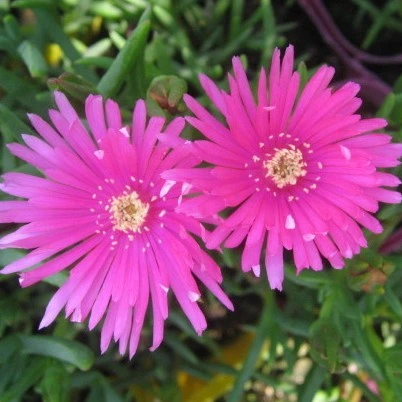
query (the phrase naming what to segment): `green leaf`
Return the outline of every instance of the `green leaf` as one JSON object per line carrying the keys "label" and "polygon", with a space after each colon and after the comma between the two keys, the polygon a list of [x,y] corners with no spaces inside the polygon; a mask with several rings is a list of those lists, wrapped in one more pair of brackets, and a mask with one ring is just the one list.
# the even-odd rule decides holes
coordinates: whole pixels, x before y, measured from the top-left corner
{"label": "green leaf", "polygon": [[98,15],[105,18],[106,19],[120,19],[123,17],[123,13],[121,9],[115,6],[109,1],[102,1],[98,2],[94,2],[94,3],[91,8],[95,15]]}
{"label": "green leaf", "polygon": [[15,352],[19,349],[20,345],[20,343],[17,337],[12,335],[9,335],[1,340],[0,343],[0,365],[5,364]]}
{"label": "green leaf", "polygon": [[[12,327],[18,325],[22,321],[23,321],[26,316],[23,311],[19,308],[17,300],[14,299],[14,297],[10,297],[6,298],[0,298],[0,312],[1,310],[0,318],[0,338],[7,327]],[[2,354],[4,352],[0,352],[0,364],[3,359]],[[13,277],[15,278],[10,278],[12,282],[17,282],[17,278]],[[7,349],[5,352],[7,353],[8,353]]]}
{"label": "green leaf", "polygon": [[69,363],[83,370],[87,370],[92,366],[94,359],[93,352],[87,347],[75,341],[68,340],[49,336],[29,335],[20,335],[19,338],[22,343],[22,353],[39,355],[52,357],[59,360]]}
{"label": "green leaf", "polygon": [[21,120],[10,110],[4,105],[0,104],[0,111],[1,131],[2,135],[6,142],[19,141],[21,134],[34,134],[33,130]]}
{"label": "green leaf", "polygon": [[124,402],[122,397],[118,395],[118,394],[112,387],[106,379],[107,378],[101,377],[98,381],[102,390],[105,402]]}
{"label": "green leaf", "polygon": [[63,271],[52,275],[43,279],[43,283],[44,282],[48,283],[54,286],[60,287],[63,283],[65,283],[68,278],[69,274],[67,273],[69,272]]}
{"label": "green leaf", "polygon": [[19,54],[22,58],[28,69],[32,77],[40,77],[44,76],[47,70],[47,66],[42,54],[36,46],[32,42],[25,40],[20,45],[17,50]]}
{"label": "green leaf", "polygon": [[395,82],[393,87],[393,91],[395,94],[402,93],[402,76],[401,74]]}
{"label": "green leaf", "polygon": [[[59,45],[66,56],[72,61],[74,61],[81,58],[81,54],[77,51],[69,37],[65,34],[57,16],[51,10],[42,8],[36,8],[35,10],[38,20],[37,25],[41,27],[44,32],[46,32],[50,39]],[[94,72],[90,70],[87,66],[80,65],[74,70],[84,78],[92,82],[98,79]]]}
{"label": "green leaf", "polygon": [[199,344],[200,344],[207,348],[211,353],[216,354],[219,352],[219,348],[216,342],[212,339],[208,337],[199,336],[195,333],[193,328],[188,321],[182,314],[178,314],[176,311],[172,310],[169,314],[169,321],[180,329],[184,334],[192,339]]}
{"label": "green leaf", "polygon": [[45,9],[54,8],[57,6],[57,2],[53,0],[14,0],[12,4],[13,9],[14,8],[43,8]]}
{"label": "green leaf", "polygon": [[36,87],[32,84],[32,80],[28,80],[0,66],[0,87],[16,102],[23,105],[31,111],[36,112],[42,112],[43,109],[41,103],[38,98],[38,91]]}
{"label": "green leaf", "polygon": [[256,329],[256,333],[254,341],[245,359],[233,386],[232,390],[227,398],[227,402],[237,402],[242,400],[242,396],[244,392],[244,385],[254,373],[257,360],[260,356],[262,348],[266,338],[270,332],[270,328],[274,325],[273,318],[275,316],[274,309],[274,299],[272,291],[268,291],[266,295],[264,308],[261,314],[261,320]]}
{"label": "green leaf", "polygon": [[298,402],[312,402],[313,398],[316,393],[320,388],[324,381],[326,376],[326,371],[322,369],[322,367],[318,365],[314,365],[309,372],[300,389],[298,393],[299,397]]}
{"label": "green leaf", "polygon": [[386,366],[387,372],[397,376],[401,379],[400,381],[402,384],[402,343],[398,343],[392,347],[385,350],[384,353],[384,361]]}
{"label": "green leaf", "polygon": [[390,307],[393,311],[399,318],[400,319],[402,319],[402,304],[398,297],[395,294],[392,289],[388,286],[386,286],[386,291],[384,297]]}
{"label": "green leaf", "polygon": [[187,82],[175,76],[168,76],[160,76],[155,78],[150,85],[147,94],[147,98],[152,100],[158,104],[160,108],[167,111],[171,114],[175,114],[178,112],[179,104],[187,90]]}
{"label": "green leaf", "polygon": [[97,92],[94,86],[89,82],[80,77],[73,73],[65,72],[58,77],[54,78],[48,80],[48,86],[53,90],[59,90],[65,93],[72,100],[78,102],[77,108],[80,109],[79,104],[83,105],[85,101],[89,94],[93,94]]}
{"label": "green leaf", "polygon": [[39,358],[35,358],[27,362],[27,363],[24,367],[23,371],[16,382],[13,383],[9,390],[3,393],[0,397],[0,402],[13,402],[19,399],[25,392],[27,390],[35,384],[36,384],[43,374],[46,367],[46,359]]}
{"label": "green leaf", "polygon": [[176,354],[182,357],[182,358],[190,363],[194,364],[198,364],[199,361],[198,358],[185,344],[175,337],[169,334],[168,333],[165,337],[164,342],[171,347]]}
{"label": "green leaf", "polygon": [[392,123],[396,125],[402,125],[402,93],[399,93],[395,95],[395,103],[391,113],[390,117],[389,117]]}
{"label": "green leaf", "polygon": [[87,48],[86,52],[85,53],[85,57],[98,57],[108,52],[112,45],[111,40],[108,38],[104,38]]}
{"label": "green leaf", "polygon": [[386,118],[384,119],[389,118],[395,105],[395,95],[394,93],[390,93],[385,99],[380,108],[377,112],[376,115],[377,117]]}
{"label": "green leaf", "polygon": [[242,29],[241,25],[242,17],[244,6],[244,0],[233,0],[232,3],[231,13],[230,18],[229,37],[231,40],[235,38],[241,33]]}
{"label": "green leaf", "polygon": [[6,51],[7,52],[11,55],[13,56],[15,51],[15,46],[13,42],[10,38],[3,36],[1,36],[0,39],[0,50]]}
{"label": "green leaf", "polygon": [[158,5],[153,6],[153,12],[156,18],[165,26],[169,28],[172,28],[176,23],[171,13]]}
{"label": "green leaf", "polygon": [[341,336],[338,328],[330,318],[323,318],[316,321],[310,328],[310,333],[311,353],[313,357],[317,362],[326,367],[332,372],[336,372],[339,368],[339,361],[338,359],[341,342]]}
{"label": "green leaf", "polygon": [[100,56],[98,57],[86,57],[75,61],[75,64],[81,65],[85,65],[89,66],[98,67],[105,69],[109,69],[112,64],[114,59],[104,56]]}
{"label": "green leaf", "polygon": [[384,369],[381,363],[381,359],[375,351],[375,347],[371,344],[370,339],[367,333],[367,328],[361,326],[359,322],[355,321],[351,322],[352,334],[352,338],[355,345],[358,349],[362,355],[362,359],[364,362],[365,366],[369,368],[373,372],[375,376],[382,380],[383,380],[384,376]]}
{"label": "green leaf", "polygon": [[124,46],[126,42],[126,39],[121,35],[115,31],[113,31],[110,33],[110,37],[111,43],[113,43],[119,51],[120,50],[124,47]]}
{"label": "green leaf", "polygon": [[80,373],[79,377],[74,380],[76,380],[74,385],[80,387],[87,387],[89,384],[91,388],[90,396],[84,402],[124,402],[123,398],[115,391],[107,379],[100,373],[92,370],[91,372],[85,373]]}
{"label": "green leaf", "polygon": [[143,53],[150,29],[150,22],[148,18],[148,12],[146,11],[143,15],[138,26],[133,32],[126,42],[125,46],[123,48],[119,53],[111,66],[99,83],[97,87],[100,93],[107,97],[112,97],[117,93],[126,79],[128,74],[130,74],[132,67],[138,60],[139,56]]}
{"label": "green leaf", "polygon": [[20,28],[18,23],[14,16],[10,15],[6,15],[3,20],[4,24],[5,32],[7,33],[8,37],[14,41],[17,41],[20,37]]}
{"label": "green leaf", "polygon": [[43,398],[44,402],[66,402],[70,401],[69,395],[71,387],[70,378],[69,374],[61,362],[53,361],[46,367],[46,369],[40,388]]}
{"label": "green leaf", "polygon": [[304,270],[297,274],[294,268],[286,264],[285,268],[285,272],[286,278],[296,284],[306,287],[314,289],[318,289],[322,288],[325,283],[328,283],[332,280],[329,276],[328,272],[321,272],[319,276],[314,272],[310,270]]}
{"label": "green leaf", "polygon": [[300,87],[299,91],[301,92],[309,80],[311,75],[308,70],[306,65],[304,61],[302,61],[298,64],[297,69],[297,70],[300,76]]}

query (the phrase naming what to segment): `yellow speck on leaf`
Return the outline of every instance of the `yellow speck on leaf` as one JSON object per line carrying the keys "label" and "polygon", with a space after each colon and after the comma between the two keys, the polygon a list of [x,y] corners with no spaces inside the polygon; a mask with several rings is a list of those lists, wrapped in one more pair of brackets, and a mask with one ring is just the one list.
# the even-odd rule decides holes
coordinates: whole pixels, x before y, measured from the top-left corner
{"label": "yellow speck on leaf", "polygon": [[63,52],[61,48],[58,44],[53,43],[46,45],[45,52],[45,58],[48,64],[54,67],[57,67],[60,63],[63,56]]}
{"label": "yellow speck on leaf", "polygon": [[99,16],[96,16],[92,19],[91,24],[91,28],[92,34],[96,34],[95,35],[99,34],[100,31],[102,26],[103,20],[103,18]]}

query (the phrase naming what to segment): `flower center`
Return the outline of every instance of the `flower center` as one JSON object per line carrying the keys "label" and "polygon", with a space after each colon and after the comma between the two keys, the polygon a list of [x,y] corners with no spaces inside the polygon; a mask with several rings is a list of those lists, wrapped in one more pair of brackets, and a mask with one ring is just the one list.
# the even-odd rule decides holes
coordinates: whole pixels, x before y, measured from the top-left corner
{"label": "flower center", "polygon": [[304,169],[308,165],[304,162],[302,152],[291,144],[289,149],[284,148],[280,149],[275,149],[276,152],[272,158],[263,162],[263,165],[266,170],[266,177],[271,177],[279,189],[287,185],[295,185],[299,177],[305,176],[308,172]]}
{"label": "flower center", "polygon": [[113,229],[125,232],[139,232],[142,225],[145,221],[149,208],[149,203],[143,203],[139,198],[137,192],[134,191],[129,194],[118,197],[113,197],[110,203],[110,207],[109,211],[111,215],[111,220],[114,225]]}

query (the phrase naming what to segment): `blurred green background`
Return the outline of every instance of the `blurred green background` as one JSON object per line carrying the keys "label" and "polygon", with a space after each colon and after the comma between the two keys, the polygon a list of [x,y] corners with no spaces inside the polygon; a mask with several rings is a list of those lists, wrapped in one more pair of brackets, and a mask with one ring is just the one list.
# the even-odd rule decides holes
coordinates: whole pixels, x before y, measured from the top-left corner
{"label": "blurred green background", "polygon": [[[349,262],[345,270],[304,271],[298,277],[290,263],[287,267],[283,293],[270,291],[265,277],[259,280],[240,272],[239,250],[229,250],[215,255],[224,271],[224,288],[234,302],[237,311],[229,313],[206,295],[202,305],[210,326],[203,336],[199,338],[172,299],[164,343],[155,353],[148,352],[150,324],[145,326],[139,352],[131,361],[113,346],[104,355],[100,355],[98,329],[89,332],[84,324],[71,323],[59,316],[56,324],[39,332],[37,328],[48,301],[65,276],[59,275],[31,288],[20,290],[17,275],[0,276],[0,402],[33,401],[59,402],[182,401],[278,401],[323,402],[402,401],[402,262],[401,205],[383,207],[379,214],[385,228],[383,235],[369,237],[369,249]],[[52,104],[51,91],[56,88],[66,93],[79,112],[83,114],[83,102],[88,93],[98,93],[118,100],[128,119],[135,99],[146,98],[150,115],[165,115],[168,120],[187,111],[181,97],[187,91],[204,103],[196,74],[204,72],[225,88],[225,77],[234,54],[241,56],[253,84],[261,66],[268,66],[273,49],[292,43],[296,46],[297,66],[305,81],[322,62],[336,65],[336,85],[353,78],[362,84],[365,104],[361,114],[382,116],[389,120],[388,132],[399,142],[402,138],[402,58],[396,54],[402,52],[402,3],[398,0],[297,1],[243,0],[109,0],[0,0],[0,94],[1,170],[33,171],[16,159],[4,147],[7,142],[20,141],[20,133],[31,133],[25,113],[33,112],[45,117]],[[0,251],[1,267],[20,256],[21,250]],[[323,19],[325,11],[346,38],[340,38]],[[11,225],[0,225],[3,234],[11,229]],[[370,54],[379,55],[378,59],[370,60]],[[191,129],[187,128],[185,135],[193,136]],[[314,25],[310,17],[319,16]]]}

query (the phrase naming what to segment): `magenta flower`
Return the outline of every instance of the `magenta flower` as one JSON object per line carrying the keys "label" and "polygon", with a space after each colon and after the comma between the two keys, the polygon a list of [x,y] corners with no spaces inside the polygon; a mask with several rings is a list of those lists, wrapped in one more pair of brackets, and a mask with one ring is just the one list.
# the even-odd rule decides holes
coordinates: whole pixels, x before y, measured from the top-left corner
{"label": "magenta flower", "polygon": [[89,316],[89,328],[93,329],[104,316],[101,343],[102,353],[107,349],[112,338],[118,343],[121,355],[129,348],[130,358],[135,354],[148,305],[151,298],[153,321],[153,350],[159,346],[163,337],[163,324],[168,315],[168,292],[170,288],[198,334],[206,328],[206,320],[197,303],[201,294],[194,277],[199,279],[225,306],[232,310],[232,304],[219,286],[222,279],[219,267],[200,247],[192,235],[204,236],[204,228],[198,220],[174,211],[187,189],[159,177],[166,168],[190,168],[200,161],[189,153],[187,142],[173,150],[158,141],[158,137],[177,138],[183,128],[184,119],[174,119],[162,133],[164,119],[155,116],[146,123],[145,103],[138,100],[133,113],[132,127],[123,125],[118,105],[109,99],[104,105],[101,97],[90,95],[86,102],[86,116],[91,136],[64,95],[56,91],[55,98],[59,111],[50,110],[49,115],[54,128],[39,117],[31,114],[30,120],[42,139],[29,135],[23,135],[26,146],[14,143],[8,146],[11,152],[43,172],[44,178],[21,173],[5,173],[1,187],[4,192],[26,199],[0,202],[0,222],[24,223],[19,229],[0,239],[0,248],[33,249],[27,255],[5,267],[1,273],[21,272],[20,282],[23,287],[29,286],[47,277],[70,267],[68,280],[63,284],[50,301],[40,327],[48,326],[63,308],[71,321],[82,322]]}
{"label": "magenta flower", "polygon": [[176,169],[163,175],[167,179],[184,182],[201,190],[203,194],[183,203],[178,210],[196,217],[213,215],[230,206],[229,216],[219,224],[207,239],[207,247],[214,248],[223,243],[227,248],[237,247],[245,240],[242,262],[243,271],[253,270],[259,276],[262,250],[265,249],[265,265],[270,286],[281,290],[284,275],[283,262],[283,250],[293,250],[294,261],[298,272],[304,268],[323,269],[322,256],[326,258],[334,268],[344,267],[344,258],[350,258],[367,245],[361,226],[375,233],[383,231],[380,222],[370,214],[378,210],[378,202],[399,203],[402,195],[381,187],[398,186],[399,179],[388,173],[378,172],[376,168],[395,167],[402,152],[402,145],[390,144],[391,136],[369,132],[385,127],[386,123],[382,118],[362,119],[356,112],[362,102],[356,95],[360,87],[351,81],[335,91],[328,87],[334,73],[334,68],[323,66],[315,73],[301,92],[299,74],[293,71],[293,47],[288,46],[281,64],[279,50],[275,49],[268,81],[263,68],[259,76],[257,99],[253,97],[246,75],[238,57],[233,58],[234,76],[229,75],[230,94],[221,90],[206,76],[200,75],[202,87],[226,122],[222,123],[190,96],[185,97],[186,104],[196,117],[187,117],[188,122],[205,136],[206,140],[195,141],[194,151],[213,167]]}

